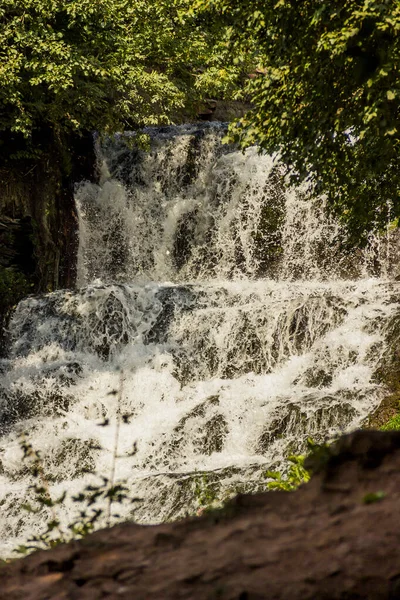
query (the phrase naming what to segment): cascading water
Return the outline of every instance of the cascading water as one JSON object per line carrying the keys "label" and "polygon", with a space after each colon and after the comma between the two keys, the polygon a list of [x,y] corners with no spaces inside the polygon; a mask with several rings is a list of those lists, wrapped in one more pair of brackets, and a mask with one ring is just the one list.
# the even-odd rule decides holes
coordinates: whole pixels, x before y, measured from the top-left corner
{"label": "cascading water", "polygon": [[[310,202],[305,189],[284,191],[278,164],[252,149],[243,154],[220,142],[223,126],[207,125],[152,130],[150,153],[129,149],[129,135],[107,141],[102,150],[104,160],[101,185],[81,184],[76,196],[80,219],[79,289],[29,298],[19,304],[10,325],[11,340],[8,358],[2,364],[0,418],[3,434],[1,442],[1,534],[3,555],[41,529],[47,514],[25,515],[20,507],[29,497],[30,476],[22,460],[17,433],[28,430],[30,443],[40,450],[55,496],[66,490],[79,492],[95,473],[108,474],[112,461],[117,412],[130,416],[121,425],[116,478],[126,479],[133,494],[140,498],[133,516],[141,522],[158,522],[195,511],[194,487],[204,472],[221,497],[235,489],[256,490],[265,486],[264,470],[282,467],[287,453],[302,450],[307,435],[319,440],[358,426],[386,394],[375,375],[387,346],[385,335],[399,309],[398,283],[388,278],[372,278],[367,274],[377,254],[344,251],[344,234],[336,222],[325,214],[323,202]],[[65,523],[71,519],[75,506],[67,502],[60,513]],[[110,426],[98,426],[106,418]]]}

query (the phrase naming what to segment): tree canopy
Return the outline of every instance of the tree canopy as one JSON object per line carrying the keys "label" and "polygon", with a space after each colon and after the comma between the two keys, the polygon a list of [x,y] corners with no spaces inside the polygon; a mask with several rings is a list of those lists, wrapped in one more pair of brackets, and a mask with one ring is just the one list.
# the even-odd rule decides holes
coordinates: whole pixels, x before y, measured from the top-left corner
{"label": "tree canopy", "polygon": [[222,88],[231,86],[236,76],[235,67],[230,70],[221,68],[218,50],[212,54],[211,49],[218,48],[217,32],[207,25],[197,26],[203,20],[188,13],[188,0],[40,0],[0,0],[0,131],[12,131],[29,138],[33,131],[45,125],[63,131],[97,130],[104,131],[169,122],[173,113],[194,97],[210,91],[218,85]]}
{"label": "tree canopy", "polygon": [[257,74],[248,80],[246,91],[255,108],[231,128],[231,137],[245,147],[256,143],[269,152],[277,152],[289,168],[293,181],[312,180],[315,193],[325,192],[334,208],[349,222],[353,231],[362,236],[377,220],[382,222],[400,216],[400,4],[398,0],[345,0],[330,2],[307,0],[199,0],[197,10],[226,28],[226,43],[233,59],[242,54],[251,54],[258,65]]}
{"label": "tree canopy", "polygon": [[[34,132],[44,127],[63,132],[96,130],[103,132],[171,122],[180,110],[205,96],[236,92],[251,101],[255,108],[230,128],[230,137],[244,148],[254,144],[271,153],[278,153],[294,181],[310,180],[315,193],[325,193],[334,209],[350,223],[352,231],[360,238],[372,226],[400,216],[400,5],[398,0],[345,0],[327,3],[316,0],[199,0],[194,4],[188,0],[0,0],[0,132],[11,132],[28,140]],[[240,82],[245,71],[250,74],[244,89]]]}

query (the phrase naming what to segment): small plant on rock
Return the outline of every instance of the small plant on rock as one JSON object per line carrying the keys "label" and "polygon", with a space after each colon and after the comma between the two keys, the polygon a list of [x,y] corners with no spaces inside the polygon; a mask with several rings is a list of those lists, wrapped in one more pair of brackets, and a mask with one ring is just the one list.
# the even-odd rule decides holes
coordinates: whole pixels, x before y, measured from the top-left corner
{"label": "small plant on rock", "polygon": [[316,443],[309,437],[307,440],[307,447],[308,451],[307,455],[291,455],[288,457],[289,467],[287,474],[283,476],[280,472],[274,471],[267,471],[264,476],[272,480],[267,483],[268,490],[289,491],[295,491],[300,485],[309,481],[312,473],[318,471],[324,467],[330,456],[329,444],[325,443],[320,444]]}
{"label": "small plant on rock", "polygon": [[267,471],[265,474],[266,477],[273,480],[268,482],[267,486],[269,490],[282,491],[294,491],[302,484],[310,480],[310,473],[304,468],[305,455],[292,455],[288,457],[288,462],[290,463],[288,472],[286,476],[283,476],[280,472],[274,471]]}

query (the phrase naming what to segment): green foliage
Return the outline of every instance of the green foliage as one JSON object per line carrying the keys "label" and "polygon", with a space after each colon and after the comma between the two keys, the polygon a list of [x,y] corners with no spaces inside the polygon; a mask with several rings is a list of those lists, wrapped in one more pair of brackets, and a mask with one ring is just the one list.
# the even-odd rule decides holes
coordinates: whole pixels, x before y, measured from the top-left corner
{"label": "green foliage", "polygon": [[[309,481],[312,473],[317,472],[325,466],[331,454],[329,446],[327,443],[318,444],[308,437],[307,442],[307,455],[291,455],[287,457],[288,465],[285,475],[277,471],[266,471],[263,475],[263,480],[268,479],[267,484],[262,483],[261,490],[265,487],[271,491],[285,491],[290,492],[294,491],[301,485]],[[197,514],[211,513],[214,511],[225,507],[229,501],[239,493],[246,491],[237,486],[227,490],[222,498],[218,495],[218,489],[210,480],[208,474],[204,473],[194,479],[194,496],[198,506]]]}
{"label": "green foliage", "polygon": [[208,473],[203,473],[193,479],[194,486],[194,499],[197,505],[196,515],[200,516],[204,514],[212,514],[217,513],[221,515],[222,508],[225,514],[230,513],[229,505],[230,501],[240,493],[246,493],[245,485],[238,483],[224,490],[222,496],[218,479],[212,479]]}
{"label": "green foliage", "polygon": [[[307,438],[307,447],[308,451],[307,455],[291,455],[287,457],[288,465],[287,473],[283,474],[281,472],[268,470],[262,476],[269,480],[266,484],[267,489],[273,491],[294,491],[301,485],[309,481],[312,473],[316,472],[325,465],[330,455],[329,445],[325,444],[317,444],[311,438]],[[217,489],[211,483],[207,474],[205,473],[194,479],[194,495],[199,507],[198,513],[199,515],[210,512],[224,507],[228,501],[238,494],[240,490],[234,488],[227,490],[223,498],[219,497]]]}
{"label": "green foliage", "polygon": [[245,91],[255,108],[230,129],[230,137],[245,147],[257,143],[269,153],[278,152],[290,171],[292,181],[310,180],[316,193],[325,192],[332,206],[348,224],[357,237],[362,237],[373,224],[384,224],[400,216],[400,70],[400,5],[398,0],[344,0],[340,3],[311,0],[300,3],[290,0],[197,0],[197,11],[225,27],[225,41],[234,63],[244,55],[253,56],[258,68],[249,78]]}
{"label": "green foliage", "polygon": [[226,91],[233,86],[237,76],[238,68],[222,69],[221,59],[211,53],[211,46],[218,46],[218,32],[213,27],[189,14],[189,0],[99,0],[0,0],[0,131],[10,131],[29,139],[32,133],[44,127],[64,133],[96,130],[102,132],[170,122],[171,115],[193,97],[218,89]]}
{"label": "green foliage", "polygon": [[203,513],[214,509],[218,505],[222,505],[218,498],[216,491],[210,484],[207,474],[203,473],[202,475],[195,478],[194,481],[194,497],[198,505],[198,513],[202,514]]}
{"label": "green foliage", "polygon": [[289,467],[287,475],[283,477],[280,472],[268,471],[265,473],[265,477],[274,480],[267,483],[268,490],[281,491],[294,491],[302,484],[310,480],[310,474],[304,467],[305,456],[300,455],[298,456],[292,455],[288,457]]}
{"label": "green foliage", "polygon": [[380,428],[383,431],[388,431],[392,430],[399,431],[400,429],[400,413],[394,415],[391,419]]}
{"label": "green foliage", "polygon": [[386,493],[382,491],[378,491],[378,492],[367,493],[363,498],[363,503],[366,504],[370,504],[378,502],[382,500],[386,495]]}
{"label": "green foliage", "polygon": [[266,471],[265,477],[274,481],[267,483],[267,488],[271,490],[288,491],[295,491],[300,485],[309,481],[312,473],[316,473],[325,466],[328,460],[331,455],[329,445],[325,443],[320,444],[316,443],[309,437],[307,440],[307,455],[290,455],[288,458],[289,467],[286,475],[282,475],[280,472],[272,471]]}

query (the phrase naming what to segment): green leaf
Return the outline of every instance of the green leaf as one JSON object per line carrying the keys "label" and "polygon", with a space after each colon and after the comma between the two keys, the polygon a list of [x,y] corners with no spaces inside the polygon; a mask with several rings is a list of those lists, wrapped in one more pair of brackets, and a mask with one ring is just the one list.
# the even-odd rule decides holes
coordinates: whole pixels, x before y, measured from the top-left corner
{"label": "green leaf", "polygon": [[386,495],[387,494],[383,491],[378,491],[378,492],[366,494],[363,498],[363,503],[366,504],[370,504],[378,502],[382,500]]}

